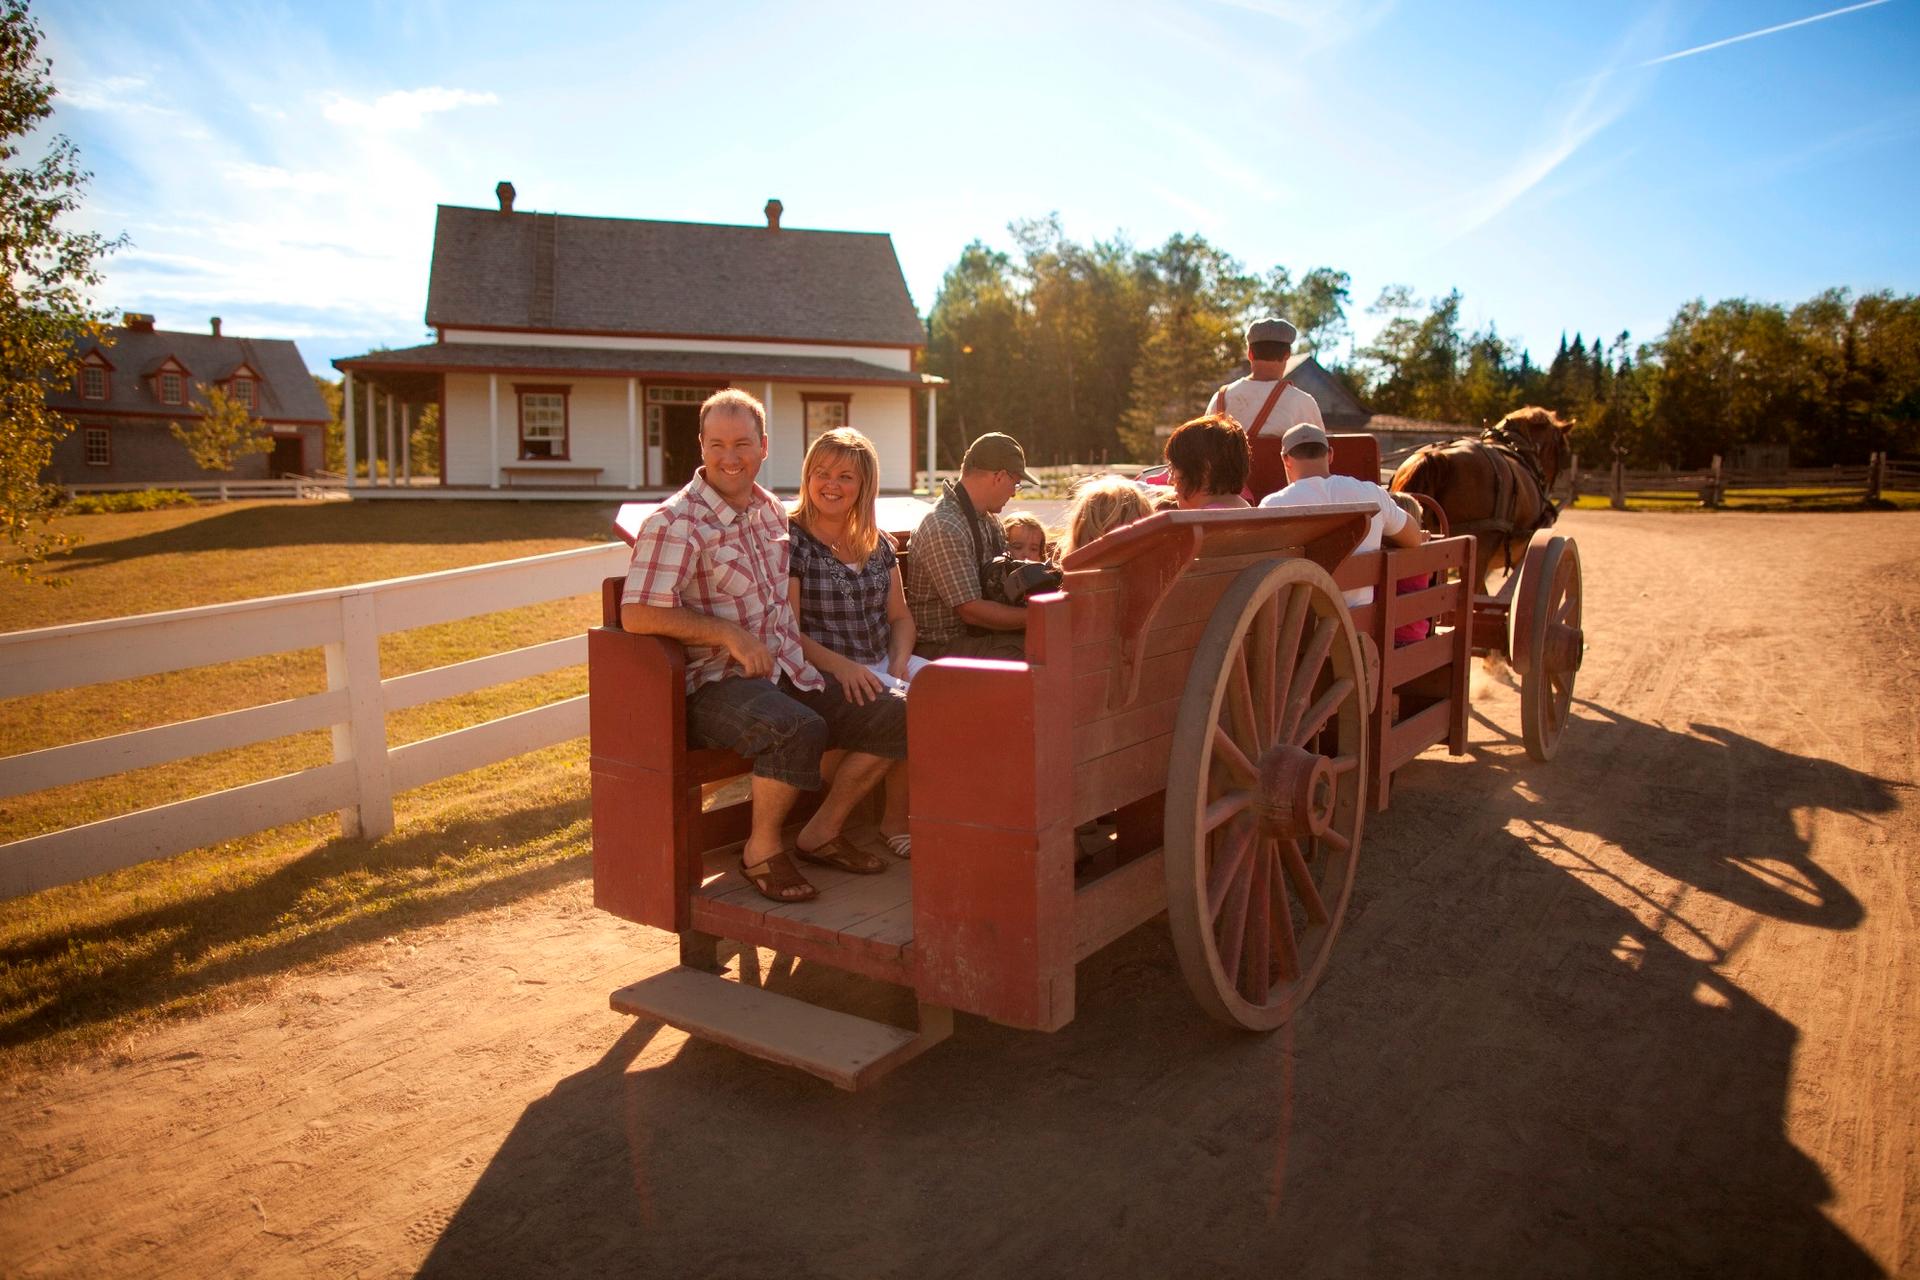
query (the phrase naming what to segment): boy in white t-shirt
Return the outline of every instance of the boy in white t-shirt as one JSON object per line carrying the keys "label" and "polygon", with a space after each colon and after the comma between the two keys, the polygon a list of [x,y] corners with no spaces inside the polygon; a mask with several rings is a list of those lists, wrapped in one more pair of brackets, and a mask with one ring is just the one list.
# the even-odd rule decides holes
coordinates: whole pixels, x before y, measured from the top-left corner
{"label": "boy in white t-shirt", "polygon": [[[1376,483],[1332,473],[1330,444],[1324,429],[1317,425],[1303,422],[1288,429],[1283,436],[1283,460],[1288,486],[1261,499],[1260,507],[1314,506],[1338,503],[1370,503],[1376,507],[1366,535],[1354,554],[1376,551],[1384,541],[1400,547],[1418,546],[1426,540],[1425,530],[1395,503],[1387,491]],[[1345,591],[1345,599],[1351,608],[1372,603],[1372,586]]]}

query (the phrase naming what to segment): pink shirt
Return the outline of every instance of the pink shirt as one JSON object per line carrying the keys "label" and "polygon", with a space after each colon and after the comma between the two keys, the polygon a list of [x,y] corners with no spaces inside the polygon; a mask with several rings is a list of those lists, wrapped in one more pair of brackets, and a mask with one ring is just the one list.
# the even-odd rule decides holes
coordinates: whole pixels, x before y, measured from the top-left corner
{"label": "pink shirt", "polygon": [[[789,519],[786,509],[772,494],[756,485],[747,511],[737,511],[707,483],[702,467],[691,481],[647,516],[637,532],[621,601],[663,608],[683,607],[736,624],[762,641],[773,656],[777,675],[784,673],[801,689],[822,690],[826,682],[804,658],[789,598]],[[723,647],[687,645],[686,687],[689,693],[708,682],[746,673]]]}

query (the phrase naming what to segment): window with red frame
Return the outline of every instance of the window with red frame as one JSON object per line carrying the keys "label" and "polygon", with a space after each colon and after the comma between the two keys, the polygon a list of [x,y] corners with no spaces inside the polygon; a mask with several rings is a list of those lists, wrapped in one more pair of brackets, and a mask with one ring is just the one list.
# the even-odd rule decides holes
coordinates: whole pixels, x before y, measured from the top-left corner
{"label": "window with red frame", "polygon": [[184,379],[179,373],[169,371],[160,373],[158,380],[159,398],[163,404],[178,405],[184,401]]}
{"label": "window with red frame", "polygon": [[517,387],[519,408],[520,459],[568,459],[568,389],[561,387]]}
{"label": "window with red frame", "polygon": [[102,400],[108,397],[108,386],[106,370],[96,365],[86,365],[81,370],[81,394],[84,399]]}
{"label": "window with red frame", "polygon": [[234,399],[250,411],[256,409],[255,380],[248,377],[238,377],[233,380],[232,387]]}
{"label": "window with red frame", "polygon": [[85,463],[90,466],[111,466],[111,437],[107,427],[89,426],[84,429],[84,443]]}
{"label": "window with red frame", "polygon": [[803,411],[803,449],[811,445],[814,439],[828,431],[850,426],[850,394],[824,394],[802,393]]}

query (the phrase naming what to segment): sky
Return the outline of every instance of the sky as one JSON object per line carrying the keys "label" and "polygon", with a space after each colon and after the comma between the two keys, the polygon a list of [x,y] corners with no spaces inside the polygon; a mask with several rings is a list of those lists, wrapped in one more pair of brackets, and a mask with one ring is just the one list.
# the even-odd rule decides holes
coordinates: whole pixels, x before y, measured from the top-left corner
{"label": "sky", "polygon": [[197,329],[219,314],[229,334],[294,338],[316,372],[336,357],[429,340],[423,317],[436,203],[491,207],[495,182],[511,179],[522,210],[758,225],[769,196],[783,200],[785,226],[889,232],[921,313],[968,242],[1010,248],[1009,221],[1058,213],[1068,236],[1155,245],[1175,233],[1200,233],[1253,269],[1333,267],[1351,273],[1354,339],[1363,343],[1383,320],[1367,309],[1390,284],[1426,299],[1461,290],[1463,319],[1551,356],[1563,333],[1654,338],[1684,301],[1743,297],[1793,303],[1826,288],[1920,290],[1920,0],[1629,0],[1614,4],[1255,0],[877,4],[356,2],[301,5],[39,0],[58,96],[52,128],[73,138],[93,175],[79,222],[127,241],[107,262],[101,306],[156,313],[161,328]]}

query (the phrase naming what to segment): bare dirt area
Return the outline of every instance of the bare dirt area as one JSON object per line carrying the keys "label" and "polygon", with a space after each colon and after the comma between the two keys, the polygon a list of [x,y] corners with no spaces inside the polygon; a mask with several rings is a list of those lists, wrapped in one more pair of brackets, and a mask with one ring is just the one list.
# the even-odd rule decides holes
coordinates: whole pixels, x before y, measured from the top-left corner
{"label": "bare dirt area", "polygon": [[[607,1011],[610,990],[673,963],[669,940],[594,912],[582,862],[562,884],[282,979],[265,1000],[146,1035],[111,1056],[7,1083],[0,1097],[0,1272],[23,1276],[643,1274],[665,1276],[1279,1275],[1920,1274],[1920,990],[1915,912],[1920,836],[1920,518],[1903,515],[1649,515],[1577,512],[1565,519],[1586,564],[1589,648],[1574,725],[1550,766],[1525,759],[1513,693],[1484,686],[1468,758],[1432,754],[1400,775],[1391,811],[1369,820],[1354,905],[1325,983],[1293,1025],[1264,1038],[1210,1024],[1187,994],[1162,920],[1081,965],[1076,1020],[1056,1035],[1017,1033],[963,1017],[953,1039],[858,1096]],[[895,998],[805,965],[774,984],[881,1010]]]}

